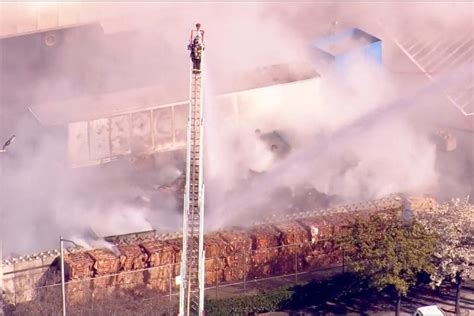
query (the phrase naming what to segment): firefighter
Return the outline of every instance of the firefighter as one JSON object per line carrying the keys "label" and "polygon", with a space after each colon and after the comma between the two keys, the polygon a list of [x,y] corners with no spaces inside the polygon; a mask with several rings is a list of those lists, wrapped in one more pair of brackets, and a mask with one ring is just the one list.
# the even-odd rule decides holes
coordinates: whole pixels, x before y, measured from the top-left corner
{"label": "firefighter", "polygon": [[198,39],[194,39],[194,40],[190,48],[191,52],[190,56],[193,63],[193,73],[196,74],[201,72],[201,62],[202,52],[203,48]]}
{"label": "firefighter", "polygon": [[191,36],[190,43],[188,46],[188,48],[191,52],[190,56],[193,63],[193,73],[196,74],[201,72],[201,64],[202,52],[204,49],[204,31],[200,29],[200,25],[198,22],[196,25],[196,30],[191,31]]}

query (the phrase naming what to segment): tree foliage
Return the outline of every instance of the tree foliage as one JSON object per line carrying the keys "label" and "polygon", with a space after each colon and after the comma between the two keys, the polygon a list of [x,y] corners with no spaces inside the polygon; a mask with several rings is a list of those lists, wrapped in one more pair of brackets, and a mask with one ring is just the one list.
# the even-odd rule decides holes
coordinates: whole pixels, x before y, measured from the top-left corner
{"label": "tree foliage", "polygon": [[415,211],[415,216],[420,223],[429,231],[438,235],[439,242],[434,253],[436,270],[430,275],[434,285],[440,285],[444,279],[448,279],[453,282],[457,282],[456,278],[460,277],[463,279],[469,278],[474,280],[474,206],[469,203],[467,198],[463,199],[454,199],[450,202],[441,204],[433,204],[428,207],[421,209]]}
{"label": "tree foliage", "polygon": [[367,277],[369,285],[380,291],[392,285],[398,293],[405,296],[410,286],[416,282],[418,273],[425,271],[429,273],[435,270],[430,260],[436,244],[436,239],[434,235],[426,231],[422,225],[417,222],[405,223],[395,214],[375,214],[365,219],[360,218],[351,226],[347,230],[341,240],[352,268],[357,272]]}

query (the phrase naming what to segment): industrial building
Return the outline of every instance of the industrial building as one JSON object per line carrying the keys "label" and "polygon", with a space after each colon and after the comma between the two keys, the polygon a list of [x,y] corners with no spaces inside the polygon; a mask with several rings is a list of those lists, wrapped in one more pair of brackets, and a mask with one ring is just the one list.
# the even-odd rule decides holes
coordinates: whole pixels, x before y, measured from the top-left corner
{"label": "industrial building", "polygon": [[[186,141],[186,127],[188,108],[185,94],[178,96],[171,103],[163,103],[170,96],[160,97],[160,84],[131,90],[124,90],[92,97],[75,98],[62,102],[37,105],[29,109],[42,125],[68,126],[68,148],[71,165],[75,167],[98,164],[113,161],[125,156],[147,154],[184,149]],[[212,102],[217,105],[218,118],[225,120],[259,120],[258,115],[262,115],[268,107],[280,107],[289,102],[288,96],[295,94],[310,95],[312,100],[317,96],[319,77],[308,65],[274,65],[254,70],[250,73],[239,76],[223,87],[219,87],[218,94]],[[88,104],[90,110],[83,110],[83,104]],[[71,110],[66,113],[61,109],[65,107]],[[250,87],[247,82],[254,82]]]}
{"label": "industrial building", "polygon": [[[194,150],[186,140],[195,139],[197,149],[202,132],[196,125],[193,139],[189,134],[190,104],[198,102],[197,91],[203,94],[204,104],[213,104],[212,116],[222,128],[243,124],[258,127],[255,132],[271,154],[285,158],[294,144],[284,136],[285,126],[272,125],[267,118],[276,112],[286,113],[295,96],[301,97],[299,106],[316,108],[315,112],[324,112],[324,105],[320,99],[326,75],[346,86],[347,70],[361,59],[390,74],[398,84],[414,91],[426,85],[434,86],[433,99],[448,123],[419,126],[431,131],[441,153],[437,158],[442,167],[461,160],[456,169],[440,170],[442,175],[468,170],[465,175],[459,175],[466,193],[472,193],[472,138],[474,127],[473,73],[458,69],[471,69],[474,62],[474,41],[471,34],[454,37],[425,38],[423,34],[405,34],[386,27],[376,36],[368,29],[350,26],[320,37],[307,44],[312,61],[262,64],[218,78],[207,95],[206,76],[202,88],[192,84],[198,80],[192,76],[187,82],[188,64],[170,66],[160,53],[166,43],[151,45],[150,51],[134,53],[132,49],[117,49],[117,43],[125,42],[133,48],[137,35],[135,18],[124,22],[125,11],[106,3],[1,3],[0,22],[1,72],[12,75],[1,76],[1,137],[9,137],[20,126],[29,126],[29,145],[34,148],[42,147],[54,133],[57,173],[72,169],[77,177],[90,173],[103,174],[113,190],[114,184],[129,181],[139,189],[133,205],[151,205],[150,198],[141,192],[153,193],[166,191],[180,201],[177,208],[182,209],[182,194],[186,193],[184,208],[195,198],[201,208],[204,200],[198,187],[202,187],[202,160],[189,156]],[[227,227],[204,234],[200,217],[193,225],[200,226],[204,264],[193,268],[204,270],[201,288],[245,282],[250,279],[305,273],[317,267],[339,265],[343,259],[331,240],[341,227],[353,219],[352,215],[403,210],[406,206],[398,196],[320,210],[319,195],[305,204],[305,212],[271,218],[266,223],[243,228]],[[150,231],[105,237],[114,250],[70,248],[66,254],[67,291],[70,304],[83,304],[125,291],[153,290],[172,301],[177,296],[187,242],[198,244],[196,232],[183,239],[183,233]],[[44,300],[58,291],[59,277],[58,249],[29,255],[2,254],[0,234],[0,291],[11,305]],[[182,174],[163,185],[144,177],[161,169],[160,157],[170,154]],[[185,150],[198,174],[195,187],[190,191],[190,174],[185,174]],[[403,61],[409,70],[405,73],[393,71],[394,59]],[[351,122],[341,114],[341,119],[330,123],[335,131]],[[255,176],[272,168],[275,158],[258,170],[247,170]],[[439,191],[452,195],[448,182]],[[136,60],[145,59],[155,54],[143,64]],[[371,115],[369,109],[359,115]],[[90,224],[94,232],[99,224]],[[55,63],[60,55],[62,63]]]}

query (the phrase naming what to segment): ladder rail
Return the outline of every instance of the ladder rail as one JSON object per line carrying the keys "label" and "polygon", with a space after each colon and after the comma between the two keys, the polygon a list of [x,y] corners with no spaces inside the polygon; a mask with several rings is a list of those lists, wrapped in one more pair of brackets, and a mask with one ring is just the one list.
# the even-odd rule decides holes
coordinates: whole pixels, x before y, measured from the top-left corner
{"label": "ladder rail", "polygon": [[190,80],[190,99],[188,115],[187,148],[186,184],[185,188],[183,218],[183,249],[181,261],[180,313],[180,315],[197,315],[203,313],[204,297],[204,283],[205,261],[203,233],[204,225],[204,194],[202,153],[203,143],[203,134],[202,87],[202,79],[201,75],[192,73]]}

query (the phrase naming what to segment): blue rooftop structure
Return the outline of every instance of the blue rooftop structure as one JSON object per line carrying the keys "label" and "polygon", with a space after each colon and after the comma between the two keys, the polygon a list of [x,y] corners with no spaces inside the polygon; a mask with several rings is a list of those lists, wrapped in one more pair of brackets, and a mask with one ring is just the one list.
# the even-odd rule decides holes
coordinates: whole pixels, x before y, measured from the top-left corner
{"label": "blue rooftop structure", "polygon": [[382,65],[382,40],[358,28],[352,28],[342,32],[320,38],[311,44],[317,58],[332,66],[336,67],[338,70],[342,70],[350,64],[353,59],[362,55],[368,59],[378,64]]}

